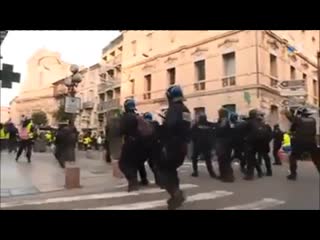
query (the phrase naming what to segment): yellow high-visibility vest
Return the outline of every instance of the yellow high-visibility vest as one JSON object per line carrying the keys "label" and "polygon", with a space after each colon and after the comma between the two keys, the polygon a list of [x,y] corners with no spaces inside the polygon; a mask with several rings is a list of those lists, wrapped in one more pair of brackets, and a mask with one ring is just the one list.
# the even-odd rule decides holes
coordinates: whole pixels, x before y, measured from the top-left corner
{"label": "yellow high-visibility vest", "polygon": [[87,137],[83,139],[83,143],[86,145],[88,145],[92,142],[91,141],[90,137]]}
{"label": "yellow high-visibility vest", "polygon": [[30,139],[31,137],[31,140],[34,136],[33,131],[32,133],[31,129],[33,125],[31,121],[27,126],[27,128],[26,126],[28,133]]}
{"label": "yellow high-visibility vest", "polygon": [[6,133],[4,128],[3,128],[1,129],[0,130],[0,139],[8,139],[9,137],[8,138],[8,133]]}
{"label": "yellow high-visibility vest", "polygon": [[287,133],[286,132],[283,136],[283,147],[286,147],[291,146],[291,138],[289,134]]}

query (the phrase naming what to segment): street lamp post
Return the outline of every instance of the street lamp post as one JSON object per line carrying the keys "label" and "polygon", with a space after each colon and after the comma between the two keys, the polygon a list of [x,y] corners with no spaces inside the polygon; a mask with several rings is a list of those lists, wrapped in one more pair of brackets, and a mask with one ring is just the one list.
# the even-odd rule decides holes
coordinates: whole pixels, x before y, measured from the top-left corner
{"label": "street lamp post", "polygon": [[[79,83],[81,83],[82,79],[82,77],[80,73],[79,72],[79,67],[76,65],[71,65],[70,70],[72,74],[70,78],[67,78],[65,82],[64,83],[65,85],[68,89],[68,96],[74,98],[76,94],[76,89]],[[75,122],[76,111],[75,113],[71,113],[71,117],[70,122],[73,126]]]}
{"label": "street lamp post", "polygon": [[[68,160],[66,163],[65,168],[65,186],[67,189],[78,188],[80,187],[80,168],[74,163],[76,163],[76,159],[75,148],[73,144],[71,144],[69,149],[67,150]],[[78,85],[82,81],[82,77],[80,73],[79,72],[79,67],[76,65],[71,65],[70,70],[72,74],[70,78],[67,78],[64,83],[65,85],[68,89],[68,96],[74,104],[78,104],[75,98],[76,93],[76,89]],[[68,126],[74,129],[72,130],[75,130],[75,126],[74,128],[75,123],[76,115],[78,111],[77,107],[76,107],[69,110],[68,108],[68,113],[70,113],[70,126]],[[67,101],[65,101],[65,104],[67,104]],[[67,106],[66,105],[65,112],[67,108]]]}

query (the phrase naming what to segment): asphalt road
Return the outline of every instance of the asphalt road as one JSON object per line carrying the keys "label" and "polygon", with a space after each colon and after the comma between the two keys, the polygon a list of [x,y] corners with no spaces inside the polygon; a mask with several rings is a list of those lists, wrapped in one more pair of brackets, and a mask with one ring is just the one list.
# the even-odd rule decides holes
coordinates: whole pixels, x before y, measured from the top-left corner
{"label": "asphalt road", "polygon": [[[273,177],[265,177],[248,182],[242,179],[242,175],[239,170],[239,166],[235,164],[234,167],[236,178],[236,182],[232,183],[225,183],[209,178],[205,168],[204,163],[200,162],[200,176],[196,178],[191,177],[191,166],[190,162],[186,162],[180,169],[181,185],[187,196],[187,202],[179,209],[184,210],[261,210],[320,210],[319,187],[320,189],[319,175],[311,162],[299,162],[298,176],[298,180],[294,182],[289,181],[285,178],[288,173],[288,165],[276,166],[273,169],[274,173]],[[142,188],[137,192],[127,194],[125,181],[121,180],[111,189],[107,191],[87,194],[46,198],[14,201],[7,201],[1,204],[1,209],[62,209],[85,210],[166,210],[166,202],[168,195],[162,190],[151,184],[150,186]],[[149,173],[150,179],[153,175]]]}

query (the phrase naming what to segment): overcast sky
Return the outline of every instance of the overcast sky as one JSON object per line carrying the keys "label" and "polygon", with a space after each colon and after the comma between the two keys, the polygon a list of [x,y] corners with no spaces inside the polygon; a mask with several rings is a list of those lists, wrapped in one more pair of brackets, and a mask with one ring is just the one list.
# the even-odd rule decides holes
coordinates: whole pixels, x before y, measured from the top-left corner
{"label": "overcast sky", "polygon": [[[21,81],[25,81],[27,67],[26,62],[32,55],[37,50],[44,47],[50,50],[60,52],[63,61],[86,66],[90,66],[98,62],[101,56],[102,49],[120,33],[119,31],[10,31],[1,46],[1,54],[3,58],[1,62],[14,65],[14,72],[18,72],[21,73]],[[9,102],[19,93],[20,84],[14,83],[12,89],[1,89],[1,106],[9,106]]]}

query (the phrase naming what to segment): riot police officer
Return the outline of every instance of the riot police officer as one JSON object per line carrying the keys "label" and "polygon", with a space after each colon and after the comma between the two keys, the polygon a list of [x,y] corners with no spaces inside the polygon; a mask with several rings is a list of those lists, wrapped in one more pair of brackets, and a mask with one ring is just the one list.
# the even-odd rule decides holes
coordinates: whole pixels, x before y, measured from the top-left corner
{"label": "riot police officer", "polygon": [[264,131],[259,130],[263,130],[262,123],[260,119],[259,118],[259,113],[257,109],[254,109],[249,111],[249,117],[246,124],[246,130],[247,134],[246,139],[246,145],[247,163],[247,167],[244,179],[247,180],[253,180],[255,167],[258,173],[258,177],[262,177],[263,175],[260,164],[258,162],[256,156],[260,149],[261,149],[262,141],[264,140],[265,136]]}
{"label": "riot police officer", "polygon": [[220,175],[220,180],[224,182],[234,182],[234,178],[233,171],[231,164],[231,156],[232,150],[231,139],[232,135],[230,123],[229,118],[229,112],[226,108],[221,108],[218,112],[219,117],[216,129],[216,154],[218,158],[219,169]]}
{"label": "riot police officer", "polygon": [[182,165],[187,154],[188,143],[190,140],[191,114],[187,107],[183,104],[184,98],[182,90],[180,86],[174,85],[169,88],[166,92],[169,106],[163,123],[162,130],[163,153],[162,158],[159,164],[159,176],[160,184],[169,194],[171,198],[168,201],[168,209],[175,209],[182,205],[185,200],[185,197],[183,193],[180,189],[179,179],[177,169]]}
{"label": "riot police officer", "polygon": [[292,151],[289,159],[290,167],[290,175],[286,176],[288,180],[296,180],[297,176],[297,160],[300,159],[303,153],[310,153],[312,160],[320,174],[320,158],[316,142],[316,121],[311,115],[307,108],[303,108],[298,110],[297,115],[293,120],[292,125],[290,130],[292,134],[292,138],[291,143]]}
{"label": "riot police officer", "polygon": [[281,148],[282,144],[283,137],[284,133],[280,128],[279,124],[277,124],[274,126],[273,135],[273,151],[274,161],[273,165],[282,165],[282,164],[279,158],[278,153]]}
{"label": "riot police officer", "polygon": [[159,123],[155,120],[153,120],[153,115],[149,112],[147,112],[143,114],[143,118],[151,124],[154,130],[152,135],[151,136],[144,139],[143,148],[143,152],[145,155],[144,157],[153,173],[154,174],[155,182],[159,185],[158,177],[158,173],[157,166],[160,160],[162,147],[159,136],[160,132],[160,127]]}
{"label": "riot police officer", "polygon": [[155,170],[155,166],[154,162],[155,162],[157,157],[161,155],[161,149],[156,153],[157,146],[156,146],[158,143],[158,139],[156,135],[156,131],[159,125],[157,121],[153,121],[153,117],[151,113],[148,112],[143,114],[143,119],[149,123],[152,127],[154,130],[152,135],[148,137],[145,137],[141,139],[143,148],[141,151],[142,156],[141,157],[142,161],[141,165],[138,170],[141,179],[140,184],[146,187],[149,183],[145,166],[145,162],[147,161],[150,168],[154,174],[156,183],[157,183],[157,176]]}
{"label": "riot police officer", "polygon": [[138,120],[135,113],[136,109],[136,105],[134,99],[127,99],[124,103],[124,112],[120,120],[120,133],[123,138],[123,144],[121,150],[121,154],[119,162],[119,167],[124,175],[128,182],[128,192],[134,191],[139,189],[139,186],[137,178],[137,174],[138,170],[142,163],[141,156],[141,142],[139,141],[138,124]]}
{"label": "riot police officer", "polygon": [[192,176],[194,177],[198,177],[198,156],[203,155],[209,175],[213,178],[217,178],[213,168],[211,160],[212,145],[213,139],[213,124],[207,121],[207,117],[206,114],[201,114],[203,115],[200,115],[198,120],[193,126],[191,131],[193,146],[192,161],[193,171]]}
{"label": "riot police officer", "polygon": [[264,160],[265,165],[266,169],[266,176],[272,176],[272,172],[271,161],[269,156],[270,148],[270,143],[272,139],[272,130],[269,124],[265,123],[264,114],[265,113],[259,112],[258,115],[258,119],[260,122],[261,126],[261,131],[263,131],[263,135],[260,144],[257,144],[258,148],[258,154],[261,159],[259,162],[260,165],[260,161]]}
{"label": "riot police officer", "polygon": [[241,172],[245,172],[246,161],[245,158],[245,134],[246,134],[244,126],[244,121],[239,120],[238,114],[234,113],[231,113],[230,117],[231,129],[231,135],[232,133],[231,142],[233,153],[232,160],[237,158],[240,162],[240,166]]}

